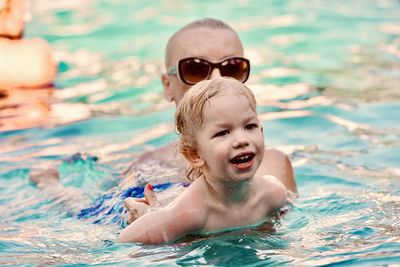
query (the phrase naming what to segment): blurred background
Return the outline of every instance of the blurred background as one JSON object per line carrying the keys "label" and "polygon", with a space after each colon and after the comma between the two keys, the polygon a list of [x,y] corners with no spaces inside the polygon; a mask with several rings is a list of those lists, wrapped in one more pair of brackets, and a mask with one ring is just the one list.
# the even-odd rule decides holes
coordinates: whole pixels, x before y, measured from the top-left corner
{"label": "blurred background", "polygon": [[[58,62],[59,73],[52,90],[15,90],[14,95],[0,98],[0,202],[0,264],[23,264],[176,265],[254,265],[275,264],[304,265],[344,264],[377,265],[400,262],[400,126],[400,2],[395,0],[356,0],[352,1],[304,0],[289,1],[233,0],[228,1],[120,0],[27,0],[31,21],[26,25],[25,38],[39,37],[49,41]],[[237,30],[243,42],[245,53],[252,63],[252,72],[247,84],[256,94],[265,131],[266,145],[288,152],[295,170],[300,197],[288,215],[277,227],[277,233],[239,233],[207,239],[176,246],[145,247],[137,245],[121,245],[113,243],[120,228],[110,223],[97,224],[79,219],[63,207],[63,200],[46,196],[28,180],[30,169],[42,166],[58,166],[63,184],[82,190],[92,201],[116,188],[121,175],[140,153],[162,146],[177,139],[172,127],[174,105],[164,99],[160,78],[163,68],[164,48],[170,35],[186,23],[205,17],[221,19]],[[172,177],[170,170],[150,163],[144,169],[135,171],[148,179],[160,179],[164,176]],[[31,103],[10,111],[10,107],[27,100]]]}

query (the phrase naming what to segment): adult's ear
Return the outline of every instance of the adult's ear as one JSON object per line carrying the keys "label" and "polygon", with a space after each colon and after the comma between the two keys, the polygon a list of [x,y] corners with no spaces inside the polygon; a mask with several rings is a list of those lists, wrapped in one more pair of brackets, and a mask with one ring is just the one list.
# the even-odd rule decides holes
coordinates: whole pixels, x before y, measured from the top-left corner
{"label": "adult's ear", "polygon": [[173,93],[171,89],[171,84],[169,78],[167,74],[162,74],[161,76],[161,80],[164,90],[164,94],[166,98],[168,101],[172,101],[174,100],[173,95]]}
{"label": "adult's ear", "polygon": [[184,149],[182,153],[187,160],[196,168],[200,168],[204,166],[205,164],[204,160],[202,159],[197,150],[190,148],[186,148],[188,149]]}

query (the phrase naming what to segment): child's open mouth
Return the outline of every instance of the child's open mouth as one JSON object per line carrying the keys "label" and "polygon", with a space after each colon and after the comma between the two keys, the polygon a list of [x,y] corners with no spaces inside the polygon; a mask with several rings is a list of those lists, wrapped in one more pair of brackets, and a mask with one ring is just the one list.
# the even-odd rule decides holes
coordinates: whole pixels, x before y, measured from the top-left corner
{"label": "child's open mouth", "polygon": [[239,169],[246,169],[251,167],[253,163],[253,160],[255,156],[255,153],[251,153],[253,152],[249,153],[244,153],[236,156],[229,161],[233,164],[234,164],[235,167]]}

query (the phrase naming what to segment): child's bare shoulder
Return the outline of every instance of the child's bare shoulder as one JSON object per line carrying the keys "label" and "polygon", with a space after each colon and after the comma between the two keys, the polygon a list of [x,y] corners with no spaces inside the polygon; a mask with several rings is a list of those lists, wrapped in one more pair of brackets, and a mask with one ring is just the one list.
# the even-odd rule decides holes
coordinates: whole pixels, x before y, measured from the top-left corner
{"label": "child's bare shoulder", "polygon": [[175,213],[180,214],[191,221],[191,223],[198,225],[200,228],[205,222],[207,217],[208,211],[208,207],[205,195],[203,191],[202,184],[195,181],[183,192],[169,205],[168,205]]}
{"label": "child's bare shoulder", "polygon": [[209,205],[209,188],[202,178],[197,178],[188,188],[187,196],[188,194],[187,200],[192,203],[193,208],[197,209],[202,212],[207,212]]}

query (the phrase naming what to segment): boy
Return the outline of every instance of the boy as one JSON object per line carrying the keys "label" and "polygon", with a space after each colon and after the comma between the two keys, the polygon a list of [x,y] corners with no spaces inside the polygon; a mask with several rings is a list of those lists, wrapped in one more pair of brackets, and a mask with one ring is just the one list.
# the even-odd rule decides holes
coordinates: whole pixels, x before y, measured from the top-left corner
{"label": "boy", "polygon": [[244,84],[235,79],[222,77],[197,83],[183,96],[178,107],[175,120],[180,139],[178,146],[179,150],[191,165],[187,178],[195,178],[188,188],[171,203],[164,208],[146,213],[122,231],[119,237],[119,242],[137,242],[149,244],[158,244],[172,241],[189,234],[209,233],[223,231],[230,228],[259,225],[263,223],[275,212],[284,206],[286,201],[286,190],[283,184],[273,176],[261,176],[255,175],[264,157],[264,138],[262,129],[256,113],[256,102],[253,94]]}

